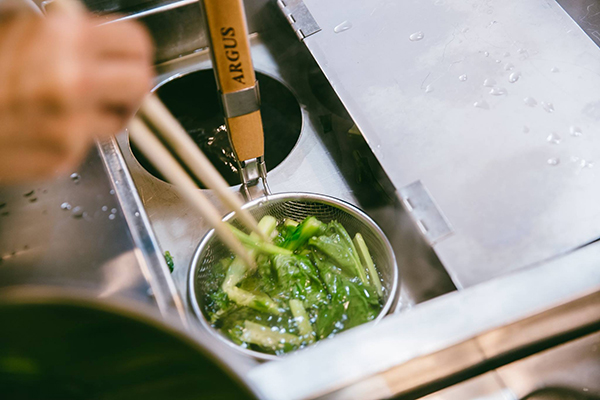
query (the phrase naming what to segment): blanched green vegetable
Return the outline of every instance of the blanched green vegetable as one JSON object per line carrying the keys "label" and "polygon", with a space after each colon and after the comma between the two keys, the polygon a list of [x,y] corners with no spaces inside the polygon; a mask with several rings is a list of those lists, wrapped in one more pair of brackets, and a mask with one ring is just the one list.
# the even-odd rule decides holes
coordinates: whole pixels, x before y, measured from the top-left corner
{"label": "blanched green vegetable", "polygon": [[320,221],[314,217],[308,217],[293,230],[290,235],[283,244],[283,247],[292,251],[296,250],[303,245],[312,237],[321,234],[325,230],[326,226]]}
{"label": "blanched green vegetable", "polygon": [[382,285],[369,251],[365,241],[360,233],[357,233],[354,238],[354,242],[358,251],[362,264],[368,272],[370,279],[371,284],[373,285],[377,292],[378,296],[383,296],[383,290]]}
{"label": "blanched green vegetable", "polygon": [[282,349],[287,345],[297,346],[301,344],[301,341],[299,337],[288,333],[282,333],[271,329],[265,326],[249,321],[244,321],[244,329],[241,337],[245,342],[255,344],[265,348],[268,348],[273,350]]}
{"label": "blanched green vegetable", "polygon": [[310,341],[314,341],[314,333],[311,326],[309,316],[304,308],[303,303],[299,300],[294,299],[290,301],[290,309],[293,316],[298,327],[299,333],[303,336],[307,337]]}
{"label": "blanched green vegetable", "polygon": [[205,311],[214,327],[224,332],[237,344],[259,351],[274,354],[281,354],[298,349],[347,329],[374,320],[382,309],[383,289],[364,239],[357,233],[354,243],[345,228],[336,221],[325,224],[314,217],[309,217],[300,222],[288,220],[278,222],[268,215],[259,221],[259,227],[266,236],[272,238],[272,243],[267,243],[254,234],[249,235],[232,226],[232,231],[244,244],[255,259],[257,268],[250,270],[241,260],[232,257],[226,258],[215,264],[209,291],[204,300]]}

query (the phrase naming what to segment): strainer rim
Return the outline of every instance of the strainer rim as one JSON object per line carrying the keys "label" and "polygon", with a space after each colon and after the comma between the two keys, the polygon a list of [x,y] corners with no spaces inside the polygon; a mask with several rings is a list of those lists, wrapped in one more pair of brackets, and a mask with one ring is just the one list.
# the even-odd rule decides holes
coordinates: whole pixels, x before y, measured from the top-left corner
{"label": "strainer rim", "polygon": [[[321,202],[339,208],[355,217],[359,218],[363,221],[380,236],[386,251],[390,256],[392,267],[392,284],[389,295],[380,312],[374,320],[368,324],[375,324],[382,320],[389,312],[396,300],[399,284],[399,271],[394,251],[387,237],[375,221],[358,207],[348,202],[331,196],[307,192],[284,192],[275,194],[266,195],[246,203],[242,208],[248,209],[265,202],[297,199]],[[279,360],[289,354],[275,355],[263,353],[253,350],[244,348],[234,343],[210,324],[202,310],[197,297],[195,278],[199,265],[200,257],[204,249],[211,241],[215,235],[215,230],[211,229],[204,236],[196,248],[190,266],[188,276],[188,299],[196,316],[204,328],[217,338],[236,350],[258,359],[270,361]],[[223,217],[222,221],[227,222],[236,216],[234,210]]]}

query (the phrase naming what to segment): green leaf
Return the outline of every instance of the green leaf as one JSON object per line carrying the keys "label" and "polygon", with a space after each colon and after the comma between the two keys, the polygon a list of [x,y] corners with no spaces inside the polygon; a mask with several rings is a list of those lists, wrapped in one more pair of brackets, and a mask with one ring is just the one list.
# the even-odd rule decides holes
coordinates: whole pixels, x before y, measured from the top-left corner
{"label": "green leaf", "polygon": [[174,263],[173,258],[169,251],[165,251],[164,255],[166,263],[168,267],[170,272],[172,273],[174,269]]}
{"label": "green leaf", "polygon": [[326,225],[314,217],[308,217],[301,223],[300,223],[286,240],[283,245],[283,247],[289,250],[295,251],[306,243],[311,237],[322,234],[326,230]]}

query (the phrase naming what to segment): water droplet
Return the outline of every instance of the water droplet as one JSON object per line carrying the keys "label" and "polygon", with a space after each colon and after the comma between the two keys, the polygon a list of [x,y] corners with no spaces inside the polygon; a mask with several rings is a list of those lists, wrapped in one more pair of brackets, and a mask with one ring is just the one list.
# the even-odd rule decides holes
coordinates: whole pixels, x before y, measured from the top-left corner
{"label": "water droplet", "polygon": [[490,90],[490,94],[494,96],[499,96],[507,94],[507,90],[505,88],[499,87],[495,87]]}
{"label": "water droplet", "polygon": [[524,99],[524,103],[529,106],[532,107],[538,106],[536,105],[538,104],[537,102],[534,98],[530,97],[525,97]]}
{"label": "water droplet", "polygon": [[510,57],[511,54],[508,52],[506,52],[502,55],[505,57]]}
{"label": "water droplet", "polygon": [[485,57],[489,57],[490,53],[488,51],[484,51],[483,53]]}
{"label": "water droplet", "polygon": [[71,212],[71,216],[74,218],[82,218],[84,214],[84,213],[83,209],[79,206],[75,206],[72,210]]}
{"label": "water droplet", "polygon": [[458,79],[461,81],[467,81],[468,77],[466,74],[462,74],[464,75],[460,75]]}
{"label": "water droplet", "polygon": [[70,179],[75,183],[78,184],[81,178],[79,174],[77,173],[73,173],[70,175]]}
{"label": "water droplet", "polygon": [[550,70],[550,72],[555,73],[561,72],[560,71],[557,67],[553,67]]}
{"label": "water droplet", "polygon": [[520,48],[522,49],[518,49],[518,53],[521,57],[519,58],[524,59],[525,59],[529,57],[528,51],[524,49]]}
{"label": "water droplet", "polygon": [[553,113],[555,111],[554,107],[552,103],[542,102],[541,103],[541,104],[544,110],[549,113]]}
{"label": "water droplet", "polygon": [[547,160],[547,164],[551,166],[556,166],[560,164],[560,159],[558,158],[551,158]]}
{"label": "water droplet", "polygon": [[530,132],[530,128],[528,126],[524,126],[523,129],[523,133],[528,133]]}
{"label": "water droplet", "polygon": [[70,210],[72,206],[67,202],[65,202],[61,204],[60,208],[63,210]]}
{"label": "water droplet", "polygon": [[116,194],[115,193],[115,192],[112,188],[109,193],[112,195]]}
{"label": "water droplet", "polygon": [[547,141],[552,144],[560,144],[562,140],[562,139],[557,133],[553,132],[547,137]]}
{"label": "water droplet", "polygon": [[496,63],[500,63],[503,62],[499,59],[496,59],[495,62]]}
{"label": "water droplet", "polygon": [[484,109],[489,110],[490,108],[489,104],[484,100],[481,100],[474,103],[474,107]]}
{"label": "water droplet", "polygon": [[410,41],[419,41],[423,39],[424,38],[424,34],[421,30],[410,35],[409,38]]}
{"label": "water droplet", "polygon": [[583,169],[586,168],[591,169],[589,168],[593,168],[593,163],[582,159],[579,166]]}
{"label": "water droplet", "polygon": [[114,220],[115,218],[115,214],[109,214],[108,218],[110,219],[108,220]]}
{"label": "water droplet", "polygon": [[427,85],[425,88],[425,92],[428,93],[433,92],[434,90],[434,89],[431,85]]}
{"label": "water droplet", "polygon": [[497,83],[494,79],[490,78],[489,78],[484,81],[483,86],[488,87],[494,87]]}
{"label": "water droplet", "polygon": [[511,83],[516,83],[520,78],[521,74],[519,72],[515,72],[511,74],[510,73],[508,80]]}
{"label": "water droplet", "polygon": [[101,210],[105,212],[109,209],[108,208],[107,206],[102,206]]}
{"label": "water droplet", "polygon": [[111,214],[116,214],[117,213],[117,209],[116,208],[112,208],[111,210]]}
{"label": "water droplet", "polygon": [[514,66],[512,63],[507,63],[504,68],[506,72],[507,71],[511,71],[514,70],[515,67]]}
{"label": "water droplet", "polygon": [[582,135],[582,129],[576,126],[571,126],[570,129],[570,134],[575,137],[578,137]]}
{"label": "water droplet", "polygon": [[135,217],[139,217],[140,215],[140,213],[136,211],[134,214]]}
{"label": "water droplet", "polygon": [[352,23],[348,21],[344,21],[338,25],[334,28],[334,32],[336,33],[340,33],[348,30],[352,28]]}

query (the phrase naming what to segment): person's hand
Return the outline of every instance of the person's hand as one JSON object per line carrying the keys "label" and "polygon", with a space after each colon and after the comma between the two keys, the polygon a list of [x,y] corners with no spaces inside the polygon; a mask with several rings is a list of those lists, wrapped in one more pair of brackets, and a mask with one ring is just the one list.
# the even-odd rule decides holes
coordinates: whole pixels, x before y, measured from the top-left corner
{"label": "person's hand", "polygon": [[66,172],[77,166],[87,151],[94,136],[105,136],[118,133],[125,125],[151,87],[152,71],[152,46],[147,31],[137,23],[121,21],[101,26],[89,15],[72,16],[67,13],[56,13],[45,18],[29,13],[17,12],[0,16],[0,184],[47,177]]}

